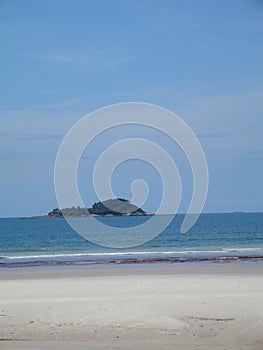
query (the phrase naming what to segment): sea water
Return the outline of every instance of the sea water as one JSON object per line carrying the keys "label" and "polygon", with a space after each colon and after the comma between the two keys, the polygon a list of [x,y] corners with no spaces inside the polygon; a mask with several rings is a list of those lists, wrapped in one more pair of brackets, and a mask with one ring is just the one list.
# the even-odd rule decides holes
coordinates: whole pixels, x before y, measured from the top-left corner
{"label": "sea water", "polygon": [[[232,257],[244,259],[263,256],[263,213],[222,213],[220,214],[202,214],[192,228],[185,234],[180,233],[180,228],[184,218],[183,214],[176,215],[169,226],[160,234],[150,241],[139,246],[119,249],[103,247],[84,239],[70,227],[65,219],[58,218],[38,219],[0,218],[0,266],[4,267],[19,266],[73,264],[126,263],[163,261],[174,262],[199,261]],[[136,227],[151,218],[134,216],[132,217],[107,217],[97,218],[104,224],[114,227]],[[96,238],[96,232],[92,233]]]}

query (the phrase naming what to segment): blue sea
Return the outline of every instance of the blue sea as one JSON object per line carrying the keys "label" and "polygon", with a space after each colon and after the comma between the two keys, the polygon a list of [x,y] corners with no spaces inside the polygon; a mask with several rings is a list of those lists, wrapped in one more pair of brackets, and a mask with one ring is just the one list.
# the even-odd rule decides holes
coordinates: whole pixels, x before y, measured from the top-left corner
{"label": "blue sea", "polygon": [[[180,233],[180,228],[184,218],[184,214],[177,215],[168,227],[158,236],[149,242],[136,247],[122,249],[108,248],[94,244],[86,240],[78,234],[70,227],[65,219],[34,219],[4,218],[0,219],[0,268],[11,267],[74,265],[111,264],[164,263],[211,262],[242,261],[259,261],[263,259],[263,213],[224,213],[220,214],[202,214],[191,230],[184,234]],[[144,222],[146,217],[104,217],[98,219],[108,225],[122,227],[130,227],[138,225]]]}

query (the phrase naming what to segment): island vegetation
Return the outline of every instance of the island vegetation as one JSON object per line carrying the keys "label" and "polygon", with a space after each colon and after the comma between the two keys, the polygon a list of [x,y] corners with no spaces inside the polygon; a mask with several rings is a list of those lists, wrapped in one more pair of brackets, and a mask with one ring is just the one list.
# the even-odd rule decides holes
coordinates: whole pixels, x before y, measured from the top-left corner
{"label": "island vegetation", "polygon": [[142,209],[133,204],[128,200],[121,198],[117,198],[115,199],[109,199],[104,201],[100,201],[93,204],[91,208],[73,207],[58,209],[59,208],[54,209],[46,215],[42,216],[34,216],[30,218],[52,218],[75,217],[102,216],[149,216],[154,214],[148,213]]}

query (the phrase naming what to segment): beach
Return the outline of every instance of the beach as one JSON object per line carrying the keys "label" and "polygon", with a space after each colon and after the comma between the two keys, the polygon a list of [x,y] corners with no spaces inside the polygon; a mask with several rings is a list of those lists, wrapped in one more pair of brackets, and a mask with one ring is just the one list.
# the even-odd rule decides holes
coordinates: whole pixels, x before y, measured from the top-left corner
{"label": "beach", "polygon": [[0,349],[92,349],[96,350],[107,349],[140,349],[225,350],[263,350],[263,265],[259,263],[189,264],[126,265],[122,266],[35,268],[6,268],[0,270]]}

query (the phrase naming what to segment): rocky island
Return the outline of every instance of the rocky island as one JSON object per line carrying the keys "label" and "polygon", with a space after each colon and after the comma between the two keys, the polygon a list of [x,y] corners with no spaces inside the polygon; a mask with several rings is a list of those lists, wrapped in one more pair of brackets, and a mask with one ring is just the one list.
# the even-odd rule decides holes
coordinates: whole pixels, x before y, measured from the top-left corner
{"label": "rocky island", "polygon": [[40,216],[33,216],[28,218],[52,218],[75,217],[104,216],[151,216],[155,214],[145,212],[143,209],[142,209],[133,204],[128,200],[120,198],[115,199],[109,199],[104,201],[100,201],[93,204],[91,208],[72,207],[68,208],[58,209],[59,208],[54,209],[46,215]]}

